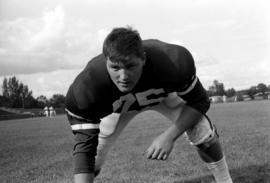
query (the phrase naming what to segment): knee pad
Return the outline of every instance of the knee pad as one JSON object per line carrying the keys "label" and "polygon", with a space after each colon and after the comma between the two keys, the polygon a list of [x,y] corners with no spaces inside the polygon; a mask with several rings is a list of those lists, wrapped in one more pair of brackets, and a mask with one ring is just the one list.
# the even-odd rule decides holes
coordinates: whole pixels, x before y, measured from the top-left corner
{"label": "knee pad", "polygon": [[218,135],[216,131],[216,129],[211,122],[208,117],[204,116],[195,126],[190,129],[186,131],[186,135],[192,146],[193,145],[200,147],[203,143],[204,145],[202,146],[209,146],[213,143],[218,140]]}
{"label": "knee pad", "polygon": [[202,150],[209,148],[210,146],[218,141],[219,137],[219,135],[218,135],[216,130],[215,129],[215,133],[211,134],[208,139],[206,139],[203,143],[196,145],[196,147]]}
{"label": "knee pad", "polygon": [[100,129],[100,135],[105,138],[112,136],[115,132],[118,122],[119,118],[120,115],[115,113],[113,113],[101,119],[100,126],[99,125]]}

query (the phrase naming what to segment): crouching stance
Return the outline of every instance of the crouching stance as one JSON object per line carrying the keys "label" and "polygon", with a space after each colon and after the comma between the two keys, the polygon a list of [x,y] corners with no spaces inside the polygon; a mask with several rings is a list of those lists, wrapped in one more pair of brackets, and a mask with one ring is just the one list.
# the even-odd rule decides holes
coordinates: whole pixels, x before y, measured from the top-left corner
{"label": "crouching stance", "polygon": [[86,67],[76,78],[70,87],[67,94],[66,101],[66,109],[68,118],[75,137],[75,143],[73,151],[74,157],[74,178],[76,183],[93,182],[95,176],[99,173],[106,158],[106,155],[122,131],[135,115],[142,111],[151,110],[157,111],[169,119],[172,123],[170,127],[157,137],[146,151],[147,158],[151,159],[166,160],[172,150],[174,143],[182,134],[186,134],[191,144],[195,146],[200,156],[214,176],[217,183],[232,183],[224,155],[221,148],[216,130],[206,114],[209,107],[209,100],[204,89],[196,75],[196,71],[194,61],[188,50],[181,46],[170,44],[156,40],[148,40],[142,41],[138,32],[128,27],[129,28],[115,28],[106,38],[103,45],[103,54],[99,55],[91,60]]}

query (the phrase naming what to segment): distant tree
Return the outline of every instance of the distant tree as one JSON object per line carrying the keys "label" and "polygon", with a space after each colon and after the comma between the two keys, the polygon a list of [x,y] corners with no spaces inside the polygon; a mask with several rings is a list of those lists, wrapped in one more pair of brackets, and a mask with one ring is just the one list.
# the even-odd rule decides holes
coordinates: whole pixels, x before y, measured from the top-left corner
{"label": "distant tree", "polygon": [[238,93],[236,94],[237,100],[238,101],[243,101],[243,97],[242,94]]}
{"label": "distant tree", "polygon": [[7,96],[9,96],[8,92],[7,94],[8,89],[7,91],[8,83],[7,85],[8,81],[7,78],[4,78],[2,86],[2,91],[3,95],[1,96],[0,97],[0,106],[7,106],[8,104],[8,100]]}
{"label": "distant tree", "polygon": [[218,80],[214,80],[213,83],[214,86],[216,86],[220,83],[219,82]]}
{"label": "distant tree", "polygon": [[34,107],[38,104],[37,103],[33,97],[32,95],[32,91],[30,91],[27,85],[25,85],[21,82],[14,76],[9,78],[4,78],[2,88],[3,92],[3,96],[7,101],[5,102],[5,106],[15,108],[27,108]]}
{"label": "distant tree", "polygon": [[268,91],[268,87],[263,83],[259,83],[257,86],[257,92],[263,92],[261,93],[266,94],[264,93]]}
{"label": "distant tree", "polygon": [[213,85],[209,87],[208,91],[208,95],[210,96],[217,95],[222,96],[226,94],[224,87],[224,84],[218,81],[219,80],[214,80],[213,83]]}
{"label": "distant tree", "polygon": [[48,99],[45,97],[47,96],[41,95],[36,98],[36,99],[38,103],[38,106],[42,108],[44,108],[46,105],[50,105],[47,103],[49,103]]}
{"label": "distant tree", "polygon": [[246,92],[247,96],[248,95],[253,99],[254,99],[254,95],[258,92],[257,89],[257,87],[255,86],[250,87],[247,91],[246,89]]}
{"label": "distant tree", "polygon": [[9,98],[7,97],[9,97],[8,88],[8,82],[7,78],[4,78],[2,88],[3,93],[3,97]]}
{"label": "distant tree", "polygon": [[210,96],[210,97],[215,95],[216,93],[216,88],[213,86],[209,86],[208,90],[207,91],[208,96]]}
{"label": "distant tree", "polygon": [[217,93],[216,94],[220,96],[226,95],[225,94],[224,84],[222,83],[217,83],[216,87],[217,89]]}
{"label": "distant tree", "polygon": [[65,106],[65,96],[61,94],[54,94],[50,100],[51,101],[49,101],[51,105],[57,108],[64,108]]}
{"label": "distant tree", "polygon": [[2,87],[3,91],[3,95],[7,100],[8,98],[8,102],[6,103],[7,107],[22,107],[22,101],[20,97],[20,90],[22,89],[19,83],[19,82],[15,76],[12,77],[8,79],[6,78],[4,78]]}
{"label": "distant tree", "polygon": [[7,101],[6,97],[5,97],[1,95],[0,96],[0,107],[6,106]]}
{"label": "distant tree", "polygon": [[32,95],[32,91],[29,91],[28,86],[23,84],[24,83],[20,83],[19,86],[19,95],[22,100],[22,107],[25,108],[25,107],[28,108],[34,107],[36,106],[36,102]]}
{"label": "distant tree", "polygon": [[234,88],[231,88],[227,90],[226,93],[227,98],[228,97],[232,97],[236,95],[236,92]]}

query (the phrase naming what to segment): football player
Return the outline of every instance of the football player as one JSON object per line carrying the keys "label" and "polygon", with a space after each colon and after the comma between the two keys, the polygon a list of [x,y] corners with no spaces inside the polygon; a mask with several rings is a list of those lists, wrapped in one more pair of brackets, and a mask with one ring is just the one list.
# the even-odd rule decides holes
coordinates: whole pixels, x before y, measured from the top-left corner
{"label": "football player", "polygon": [[49,117],[49,109],[46,105],[44,108],[44,115],[47,117]]}
{"label": "football player", "polygon": [[54,111],[55,111],[53,107],[51,105],[49,108],[49,116],[52,117],[56,114],[55,113]]}
{"label": "football player", "polygon": [[195,146],[200,156],[212,173],[217,183],[232,183],[225,158],[218,139],[218,134],[214,126],[206,114],[209,108],[210,102],[205,90],[196,74],[195,64],[192,56],[188,50],[181,46],[170,44],[157,40],[146,40],[142,41],[138,32],[130,27],[125,28],[115,28],[106,38],[103,44],[103,53],[97,56],[90,61],[85,68],[76,78],[69,88],[66,98],[66,112],[75,138],[75,142],[73,150],[74,160],[74,179],[76,183],[86,183],[93,182],[95,177],[100,171],[110,148],[114,143],[119,135],[134,116],[141,112],[148,110],[154,110],[165,116],[172,121],[171,126],[158,136],[154,140],[145,153],[148,159],[157,160],[166,160],[169,156],[175,142],[184,132],[186,134],[191,144]]}

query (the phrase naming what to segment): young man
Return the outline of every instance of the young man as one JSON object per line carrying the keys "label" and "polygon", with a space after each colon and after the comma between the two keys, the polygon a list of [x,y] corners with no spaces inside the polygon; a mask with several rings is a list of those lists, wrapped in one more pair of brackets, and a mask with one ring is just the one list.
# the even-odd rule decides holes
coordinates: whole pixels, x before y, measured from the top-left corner
{"label": "young man", "polygon": [[67,94],[66,101],[66,109],[68,118],[76,141],[73,149],[75,172],[74,179],[76,183],[86,183],[93,182],[95,177],[100,171],[108,151],[124,128],[133,117],[140,112],[147,110],[154,110],[159,112],[172,121],[172,125],[156,138],[147,150],[146,153],[147,158],[155,160],[166,160],[170,153],[177,138],[185,132],[193,145],[197,147],[198,153],[213,174],[217,183],[230,183],[232,182],[224,156],[219,142],[217,133],[206,114],[210,103],[205,91],[196,74],[194,62],[192,57],[188,50],[183,47],[155,40],[148,40],[142,41],[138,32],[129,27],[127,28],[115,28],[106,38],[103,45],[103,54],[99,55],[91,60],[86,67],[77,77],[70,87]]}

